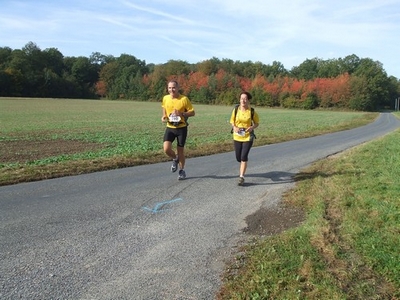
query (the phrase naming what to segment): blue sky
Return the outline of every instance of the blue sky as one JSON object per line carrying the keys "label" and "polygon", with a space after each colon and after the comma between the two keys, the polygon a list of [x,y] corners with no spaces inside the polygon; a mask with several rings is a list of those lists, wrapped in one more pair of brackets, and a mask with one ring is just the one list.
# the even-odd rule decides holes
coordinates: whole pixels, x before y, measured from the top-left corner
{"label": "blue sky", "polygon": [[400,78],[400,1],[396,0],[251,0],[244,1],[232,0],[90,0],[55,1],[51,0],[0,0],[0,47],[8,47],[19,50],[32,40],[41,49],[56,48],[65,56],[89,56],[94,52],[117,57],[123,54],[129,54],[148,63],[164,63],[171,59],[196,63],[213,57],[238,61],[250,61],[270,64],[274,61],[281,62],[288,71],[307,59],[318,58],[325,60],[343,58],[348,55],[354,54],[361,58],[369,58],[381,62],[388,75]]}

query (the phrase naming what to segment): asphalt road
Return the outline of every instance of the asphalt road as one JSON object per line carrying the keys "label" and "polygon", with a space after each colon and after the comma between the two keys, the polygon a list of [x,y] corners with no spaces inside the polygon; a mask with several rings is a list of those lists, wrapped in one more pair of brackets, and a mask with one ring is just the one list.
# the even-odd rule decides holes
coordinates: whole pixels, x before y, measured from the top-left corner
{"label": "asphalt road", "polygon": [[0,299],[213,299],[219,287],[225,259],[235,252],[235,245],[246,237],[242,230],[246,227],[245,218],[262,207],[273,207],[278,204],[282,193],[293,185],[291,177],[302,168],[317,160],[379,137],[400,127],[400,122],[391,113],[383,113],[374,123],[356,129],[262,147],[254,147],[251,151],[245,187],[237,186],[238,165],[232,152],[187,160],[186,168],[188,177],[185,181],[177,181],[177,173],[170,173],[170,163],[163,163],[22,184],[0,187]]}

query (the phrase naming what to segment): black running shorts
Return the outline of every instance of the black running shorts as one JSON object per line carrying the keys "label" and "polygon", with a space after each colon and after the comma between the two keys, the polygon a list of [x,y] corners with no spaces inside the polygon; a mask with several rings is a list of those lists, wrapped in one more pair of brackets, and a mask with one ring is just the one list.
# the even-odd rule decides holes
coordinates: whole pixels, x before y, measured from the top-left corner
{"label": "black running shorts", "polygon": [[165,131],[164,138],[164,142],[167,141],[174,142],[175,139],[177,139],[177,146],[180,147],[184,147],[186,141],[187,135],[187,126],[179,128],[171,128],[167,127]]}

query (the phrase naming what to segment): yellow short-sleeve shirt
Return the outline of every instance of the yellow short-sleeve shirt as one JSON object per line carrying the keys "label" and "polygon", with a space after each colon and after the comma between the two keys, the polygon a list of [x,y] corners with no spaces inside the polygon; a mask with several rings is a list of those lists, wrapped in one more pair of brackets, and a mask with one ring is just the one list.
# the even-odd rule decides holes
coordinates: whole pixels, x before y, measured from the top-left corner
{"label": "yellow short-sleeve shirt", "polygon": [[[175,109],[181,112],[181,113],[186,112],[193,111],[194,109],[191,103],[191,102],[187,96],[181,95],[177,98],[172,99],[171,95],[165,95],[163,98],[162,102],[162,106],[165,110],[168,117],[170,116]],[[185,120],[181,120],[181,122],[176,126],[175,126],[171,123],[167,122],[167,127],[174,128],[179,128],[187,126],[187,124]]]}
{"label": "yellow short-sleeve shirt", "polygon": [[[259,117],[256,111],[254,111],[253,120],[252,120],[251,115],[251,109],[250,107],[247,109],[243,111],[239,108],[237,109],[236,118],[235,115],[235,109],[233,109],[230,120],[230,123],[237,127],[241,128],[246,129],[252,125],[252,121],[255,123],[259,124]],[[233,138],[234,140],[243,142],[250,141],[251,136],[250,132],[245,132],[244,135],[240,135],[234,132],[233,134]]]}

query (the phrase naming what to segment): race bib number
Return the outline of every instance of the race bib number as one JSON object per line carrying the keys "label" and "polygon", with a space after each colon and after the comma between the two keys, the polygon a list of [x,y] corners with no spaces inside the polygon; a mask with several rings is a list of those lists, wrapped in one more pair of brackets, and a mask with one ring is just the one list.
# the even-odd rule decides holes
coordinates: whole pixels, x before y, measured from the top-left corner
{"label": "race bib number", "polygon": [[179,123],[181,121],[181,117],[176,115],[170,115],[169,118],[169,122],[174,123]]}
{"label": "race bib number", "polygon": [[244,137],[246,133],[244,128],[240,128],[238,132],[235,132],[235,134],[240,136]]}

